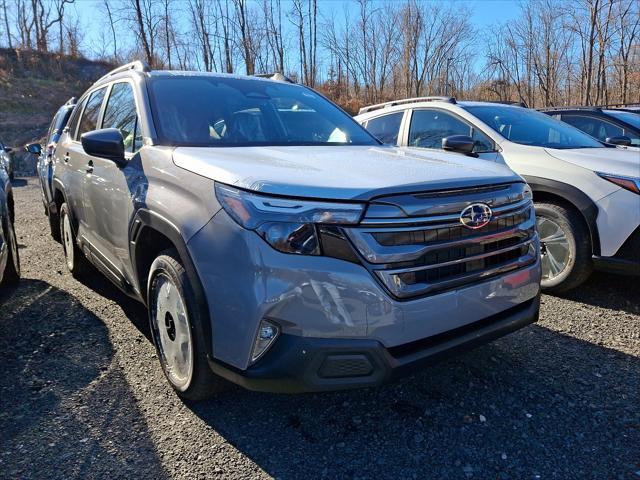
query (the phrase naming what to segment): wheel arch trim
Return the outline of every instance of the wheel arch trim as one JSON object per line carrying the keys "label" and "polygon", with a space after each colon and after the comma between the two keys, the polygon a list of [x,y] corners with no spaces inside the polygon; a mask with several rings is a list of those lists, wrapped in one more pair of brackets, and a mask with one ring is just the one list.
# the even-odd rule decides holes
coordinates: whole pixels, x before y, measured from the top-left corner
{"label": "wheel arch trim", "polygon": [[597,223],[598,208],[594,201],[586,194],[576,187],[562,182],[545,178],[525,175],[523,177],[533,190],[535,200],[535,193],[537,192],[550,194],[558,197],[569,203],[580,212],[588,228],[591,238],[592,252],[595,256],[600,254],[600,241]]}
{"label": "wheel arch trim", "polygon": [[135,256],[139,247],[138,241],[143,231],[147,229],[154,230],[169,239],[176,249],[184,267],[191,284],[195,300],[204,318],[194,325],[196,335],[203,335],[207,351],[205,353],[211,360],[213,357],[211,335],[212,330],[211,317],[209,313],[208,304],[202,282],[199,276],[180,230],[175,224],[156,212],[146,209],[139,209],[134,216],[129,228],[129,252],[134,271],[136,286],[140,292],[145,305],[149,307],[148,294],[149,284],[142,288],[144,284],[139,277],[139,263]]}

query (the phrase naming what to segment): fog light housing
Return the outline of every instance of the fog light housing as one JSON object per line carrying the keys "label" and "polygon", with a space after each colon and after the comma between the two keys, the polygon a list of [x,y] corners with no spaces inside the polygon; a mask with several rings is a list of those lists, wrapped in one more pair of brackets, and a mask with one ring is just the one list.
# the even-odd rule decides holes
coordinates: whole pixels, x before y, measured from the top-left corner
{"label": "fog light housing", "polygon": [[262,320],[259,326],[258,333],[254,342],[252,353],[251,362],[254,363],[265,354],[275,341],[280,333],[277,325],[267,320]]}

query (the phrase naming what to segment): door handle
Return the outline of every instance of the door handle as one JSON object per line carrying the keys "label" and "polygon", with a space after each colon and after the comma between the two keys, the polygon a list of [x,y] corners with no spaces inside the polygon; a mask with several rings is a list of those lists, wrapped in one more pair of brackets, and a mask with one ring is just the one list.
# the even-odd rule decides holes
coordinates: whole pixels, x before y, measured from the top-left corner
{"label": "door handle", "polygon": [[89,160],[88,164],[87,162],[86,171],[88,173],[92,173],[94,168],[94,165],[92,160]]}

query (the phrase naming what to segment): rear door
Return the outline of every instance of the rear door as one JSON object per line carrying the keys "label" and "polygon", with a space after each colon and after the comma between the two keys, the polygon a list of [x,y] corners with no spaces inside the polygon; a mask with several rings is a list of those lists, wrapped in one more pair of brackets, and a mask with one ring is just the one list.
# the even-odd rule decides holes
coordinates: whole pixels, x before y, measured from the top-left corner
{"label": "rear door", "polygon": [[113,84],[109,90],[102,117],[101,128],[115,128],[120,130],[124,140],[126,163],[123,167],[107,159],[92,157],[92,170],[87,173],[85,184],[85,196],[88,222],[93,226],[91,231],[92,235],[91,241],[101,267],[106,267],[119,283],[126,278],[131,278],[128,244],[128,230],[133,208],[131,185],[139,183],[142,172],[140,159],[137,153],[142,146],[142,136],[133,88],[127,80]]}
{"label": "rear door", "polygon": [[480,158],[493,161],[503,161],[497,150],[495,142],[487,135],[455,114],[439,109],[426,108],[413,110],[410,118],[406,146],[435,149],[442,150],[442,139],[454,135],[463,135],[472,137],[475,143],[474,152]]}
{"label": "rear door", "polygon": [[73,214],[78,224],[78,237],[82,240],[92,238],[95,226],[92,222],[88,222],[87,211],[92,208],[84,194],[86,177],[91,168],[92,157],[85,153],[80,140],[83,134],[97,129],[99,123],[102,106],[104,102],[106,86],[92,92],[87,98],[74,137],[65,150],[66,163],[73,179],[72,187],[74,200],[71,206]]}

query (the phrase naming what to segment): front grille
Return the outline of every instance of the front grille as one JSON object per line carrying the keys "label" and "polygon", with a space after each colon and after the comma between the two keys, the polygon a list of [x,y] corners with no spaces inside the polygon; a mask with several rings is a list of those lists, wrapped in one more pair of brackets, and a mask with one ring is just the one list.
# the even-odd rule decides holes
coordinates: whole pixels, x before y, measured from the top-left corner
{"label": "front grille", "polygon": [[[536,261],[537,249],[534,210],[531,201],[525,195],[525,184],[519,183],[479,189],[458,190],[448,193],[404,195],[378,199],[367,212],[360,226],[345,230],[347,235],[364,259],[367,266],[394,296],[401,299],[440,292],[466,285],[529,265]],[[474,230],[460,224],[460,212],[471,203],[486,203],[493,211],[492,220],[484,227]]]}

